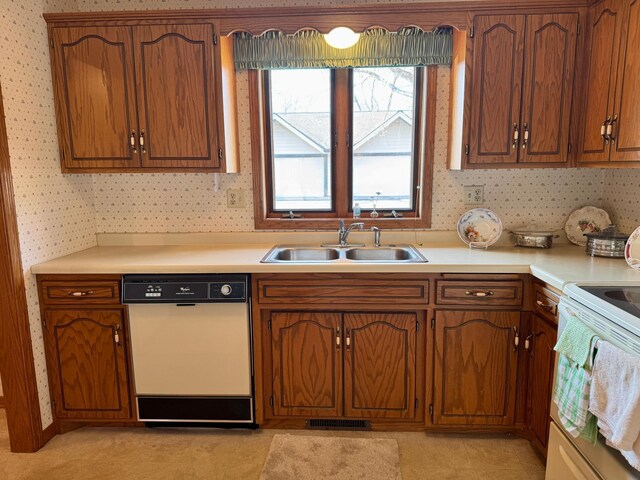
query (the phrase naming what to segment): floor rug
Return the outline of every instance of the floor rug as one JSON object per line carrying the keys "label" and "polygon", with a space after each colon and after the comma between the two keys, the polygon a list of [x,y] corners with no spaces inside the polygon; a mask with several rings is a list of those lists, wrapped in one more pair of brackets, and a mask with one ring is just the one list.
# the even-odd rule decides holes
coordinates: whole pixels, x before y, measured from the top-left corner
{"label": "floor rug", "polygon": [[400,462],[397,441],[390,439],[327,437],[278,434],[274,436],[260,480],[305,480],[320,479],[343,480],[361,479],[374,480],[401,480]]}

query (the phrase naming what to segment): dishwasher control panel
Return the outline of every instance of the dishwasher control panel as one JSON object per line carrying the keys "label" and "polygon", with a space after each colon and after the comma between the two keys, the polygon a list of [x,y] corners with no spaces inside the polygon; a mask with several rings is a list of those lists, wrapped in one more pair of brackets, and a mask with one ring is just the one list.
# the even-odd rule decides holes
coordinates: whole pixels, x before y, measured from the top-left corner
{"label": "dishwasher control panel", "polygon": [[225,275],[125,275],[123,279],[123,289],[122,296],[124,304],[147,303],[173,303],[177,304],[206,303],[239,303],[248,301],[248,275],[241,274]]}

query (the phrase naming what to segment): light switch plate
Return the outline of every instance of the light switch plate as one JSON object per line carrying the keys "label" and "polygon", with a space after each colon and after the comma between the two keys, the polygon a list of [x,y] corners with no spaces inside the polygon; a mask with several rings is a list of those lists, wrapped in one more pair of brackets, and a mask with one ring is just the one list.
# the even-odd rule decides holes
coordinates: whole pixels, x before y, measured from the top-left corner
{"label": "light switch plate", "polygon": [[227,208],[245,208],[245,201],[244,190],[227,189]]}
{"label": "light switch plate", "polygon": [[484,202],[484,185],[472,185],[470,186],[464,186],[464,197],[465,205],[482,205]]}

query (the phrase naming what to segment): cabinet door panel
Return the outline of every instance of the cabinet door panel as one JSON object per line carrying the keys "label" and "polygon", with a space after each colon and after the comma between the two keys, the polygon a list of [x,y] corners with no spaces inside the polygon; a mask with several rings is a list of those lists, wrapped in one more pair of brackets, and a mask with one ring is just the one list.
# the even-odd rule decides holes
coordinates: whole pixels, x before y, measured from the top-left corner
{"label": "cabinet door panel", "polygon": [[334,313],[279,312],[272,314],[272,348],[274,415],[299,416],[324,416],[333,417],[341,414],[342,383],[341,368],[341,353],[340,346],[336,344],[341,320],[340,314]]}
{"label": "cabinet door panel", "polygon": [[125,344],[123,311],[115,310],[50,310],[46,312],[46,341],[51,373],[52,389],[56,404],[56,413],[59,418],[72,419],[124,419],[131,416],[130,408]]}
{"label": "cabinet door panel", "polygon": [[134,44],[136,49],[137,67],[136,72],[140,120],[145,146],[142,152],[143,167],[167,168],[176,167],[188,168],[219,167],[213,61],[213,29],[211,25],[197,24],[193,25],[166,25],[140,26],[134,28]]}
{"label": "cabinet door panel", "polygon": [[520,312],[460,311],[438,311],[436,315],[435,347],[434,396],[434,424],[445,425],[512,425],[514,421],[517,367],[518,356],[514,340],[515,331],[520,327]]}
{"label": "cabinet door panel", "polygon": [[609,160],[609,146],[605,144],[601,131],[602,125],[612,113],[614,102],[616,75],[616,69],[618,62],[619,41],[621,24],[621,15],[618,9],[618,3],[611,0],[605,0],[590,11],[589,20],[590,36],[585,65],[587,69],[585,80],[583,97],[579,103],[581,107],[581,124],[578,157],[579,162],[601,162]]}
{"label": "cabinet door panel", "polygon": [[415,416],[416,383],[416,315],[412,313],[346,313],[344,317],[345,350],[344,358],[345,398],[345,417],[395,418],[411,419]]}
{"label": "cabinet door panel", "polygon": [[130,136],[137,128],[131,36],[129,27],[88,27],[84,28],[54,28],[53,35],[55,61],[54,78],[61,146],[64,152],[63,166],[70,169],[95,168],[119,168],[140,166],[139,154],[130,145]]}
{"label": "cabinet door panel", "polygon": [[555,357],[553,348],[556,342],[557,330],[537,315],[533,315],[531,335],[529,345],[528,419],[528,423],[536,442],[545,449],[547,444],[549,431],[551,394],[553,378],[554,361]]}
{"label": "cabinet door panel", "polygon": [[513,148],[512,143],[514,129],[519,125],[525,24],[525,17],[521,15],[508,16],[476,16],[471,107],[470,144],[469,163],[474,164],[489,164],[516,163],[518,158],[518,148]]}
{"label": "cabinet door panel", "polygon": [[640,0],[634,0],[629,3],[620,49],[620,60],[618,70],[618,77],[616,105],[614,111],[614,117],[617,117],[613,132],[616,139],[611,148],[611,161],[640,161]]}
{"label": "cabinet door panel", "polygon": [[[566,162],[568,157],[569,130],[576,49],[576,41],[578,16],[574,14],[557,14],[555,15],[532,15],[527,17],[527,34],[526,38],[527,52],[526,59],[522,119],[523,123],[521,131],[523,137],[520,161],[542,163],[547,162]],[[529,138],[524,146],[525,130]]]}

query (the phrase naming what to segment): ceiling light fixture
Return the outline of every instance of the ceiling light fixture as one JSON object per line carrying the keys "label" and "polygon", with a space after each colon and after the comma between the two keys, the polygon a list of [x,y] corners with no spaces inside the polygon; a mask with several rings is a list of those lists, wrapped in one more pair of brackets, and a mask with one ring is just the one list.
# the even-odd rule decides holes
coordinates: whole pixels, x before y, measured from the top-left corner
{"label": "ceiling light fixture", "polygon": [[337,27],[333,29],[328,33],[324,35],[326,42],[331,46],[339,49],[343,49],[351,47],[357,43],[361,34],[355,32],[347,27]]}

